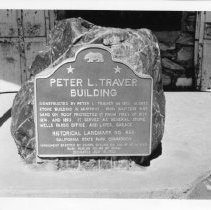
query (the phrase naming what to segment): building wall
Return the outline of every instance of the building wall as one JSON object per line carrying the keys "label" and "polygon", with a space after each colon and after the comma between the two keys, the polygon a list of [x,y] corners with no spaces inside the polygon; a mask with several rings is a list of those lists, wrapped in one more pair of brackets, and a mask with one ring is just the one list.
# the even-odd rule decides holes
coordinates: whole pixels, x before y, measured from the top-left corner
{"label": "building wall", "polygon": [[[58,12],[39,10],[0,10],[0,80],[2,81],[0,84],[0,91],[7,91],[11,88],[13,90],[18,90],[21,84],[29,78],[28,70],[37,52],[43,49],[48,32],[54,25],[56,20],[66,18],[67,14],[71,14],[71,11],[56,11]],[[196,12],[180,12],[182,17],[177,18],[174,14],[173,18],[178,21],[181,20],[181,22],[175,24],[177,28],[177,31],[172,31],[173,26],[165,28],[165,23],[169,24],[168,22],[160,24],[162,25],[162,30],[153,30],[158,39],[160,45],[163,71],[163,83],[166,90],[186,90],[193,89],[195,85],[194,58],[194,42],[195,34]],[[143,15],[140,11],[140,17],[150,17],[149,12],[145,12]],[[16,86],[2,86],[3,82],[14,84]],[[155,21],[153,18],[149,22],[152,27]],[[124,13],[120,11],[120,16],[124,18]],[[93,16],[94,18],[95,14],[93,10]],[[160,19],[161,15],[157,14]],[[54,13],[58,14],[54,17]],[[170,13],[166,13],[165,17]],[[139,23],[138,19],[136,25]],[[177,27],[181,25],[180,29]],[[161,18],[158,22],[161,22]]]}

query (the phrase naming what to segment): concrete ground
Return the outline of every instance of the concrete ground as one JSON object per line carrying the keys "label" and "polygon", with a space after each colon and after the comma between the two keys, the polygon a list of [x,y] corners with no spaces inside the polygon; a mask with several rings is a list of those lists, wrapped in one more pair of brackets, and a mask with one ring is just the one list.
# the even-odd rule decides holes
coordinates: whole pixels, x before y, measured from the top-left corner
{"label": "concrete ground", "polygon": [[[150,167],[136,167],[131,170],[116,169],[93,171],[76,171],[72,170],[56,171],[52,168],[34,167],[24,164],[18,155],[16,146],[11,136],[10,131],[11,118],[7,119],[9,117],[4,114],[4,119],[6,120],[0,128],[0,140],[1,144],[0,151],[0,196],[61,197],[80,197],[141,198],[194,198],[198,188],[201,193],[204,189],[209,191],[209,186],[199,188],[205,181],[211,173],[211,129],[210,125],[211,119],[211,94],[200,92],[166,92],[166,119],[165,134],[163,140],[163,155],[152,161]],[[1,94],[0,99],[1,103],[0,108],[0,117],[10,109],[15,94]],[[206,197],[211,199],[211,193]]]}

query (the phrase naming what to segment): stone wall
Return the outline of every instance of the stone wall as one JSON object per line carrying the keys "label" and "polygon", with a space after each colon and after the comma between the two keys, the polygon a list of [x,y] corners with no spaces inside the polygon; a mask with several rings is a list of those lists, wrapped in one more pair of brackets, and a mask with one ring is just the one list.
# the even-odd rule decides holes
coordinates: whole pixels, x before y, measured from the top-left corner
{"label": "stone wall", "polygon": [[181,31],[154,31],[154,33],[158,39],[161,52],[163,72],[163,84],[165,90],[189,90],[193,88],[194,82],[194,44],[195,30],[196,12],[183,12],[181,23]]}
{"label": "stone wall", "polygon": [[[135,11],[128,13],[128,11],[117,11],[109,13],[111,17],[115,15],[115,24],[107,19],[105,20],[105,12],[95,11],[95,17],[92,12],[88,11],[76,11],[56,10],[56,16],[58,20],[69,18],[68,17],[83,16],[95,22],[95,24],[103,26],[106,23],[110,26],[111,25],[118,28],[122,26],[124,28],[120,22],[119,24],[120,19],[125,21],[129,14],[130,21],[127,22],[127,28],[143,28],[145,27],[153,31],[153,33],[157,36],[159,43],[161,52],[163,72],[163,80],[164,90],[190,90],[194,88],[194,42],[195,32],[196,12],[192,11],[186,12],[182,12],[181,22],[178,24],[178,22],[172,22],[171,13],[179,13],[175,11],[169,12],[160,12],[160,14],[155,13],[151,11],[142,11],[136,12],[136,16],[134,18],[134,13]],[[175,25],[181,25],[180,30],[176,31],[167,31],[168,29],[171,30]],[[154,25],[162,31],[156,31],[152,26]],[[166,31],[163,31],[164,27],[164,21],[166,25]],[[99,17],[96,24],[96,14]],[[175,21],[179,21],[180,17],[175,19],[174,17]],[[165,20],[169,17],[168,21]],[[104,19],[105,23],[102,23]]]}

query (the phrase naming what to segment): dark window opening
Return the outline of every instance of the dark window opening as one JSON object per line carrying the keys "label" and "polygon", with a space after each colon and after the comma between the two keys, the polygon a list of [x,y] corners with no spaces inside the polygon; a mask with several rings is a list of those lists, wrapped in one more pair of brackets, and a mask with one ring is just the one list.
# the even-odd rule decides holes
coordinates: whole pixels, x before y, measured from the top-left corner
{"label": "dark window opening", "polygon": [[65,19],[75,17],[80,17],[97,25],[108,27],[129,28],[134,28],[132,29],[141,28],[146,28],[150,29],[154,31],[162,31],[166,30],[171,31],[181,30],[181,24],[182,12],[174,11],[111,11],[79,10],[57,10],[56,12],[57,16],[57,20]]}

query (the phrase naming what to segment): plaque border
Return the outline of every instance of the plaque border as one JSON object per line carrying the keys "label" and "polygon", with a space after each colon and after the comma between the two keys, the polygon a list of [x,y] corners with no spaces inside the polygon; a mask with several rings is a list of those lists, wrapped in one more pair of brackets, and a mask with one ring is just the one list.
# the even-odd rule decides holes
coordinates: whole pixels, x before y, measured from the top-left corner
{"label": "plaque border", "polygon": [[[77,158],[82,157],[112,157],[123,156],[127,157],[134,156],[147,156],[151,154],[152,140],[152,122],[153,102],[153,79],[150,75],[142,74],[137,73],[131,65],[119,59],[114,58],[110,49],[110,48],[100,44],[90,44],[82,46],[75,54],[74,57],[68,58],[56,65],[55,63],[59,60],[60,57],[55,61],[50,66],[46,68],[46,70],[35,75],[34,80],[34,113],[35,133],[36,153],[37,162],[40,162],[38,158],[49,158],[56,157],[54,158],[61,157],[73,157]],[[87,49],[91,49],[92,48],[96,48],[105,50],[109,52],[111,56],[112,61],[124,64],[125,65],[137,76],[140,78],[147,79],[151,79],[151,102],[150,123],[150,139],[149,152],[144,154],[128,154],[130,155],[124,154],[81,154],[77,155],[69,154],[57,155],[59,154],[43,155],[39,155],[38,148],[38,133],[37,118],[38,118],[37,113],[37,109],[36,88],[36,80],[39,79],[45,79],[49,77],[56,72],[56,70],[60,68],[63,64],[75,62],[77,57],[80,52]]]}

